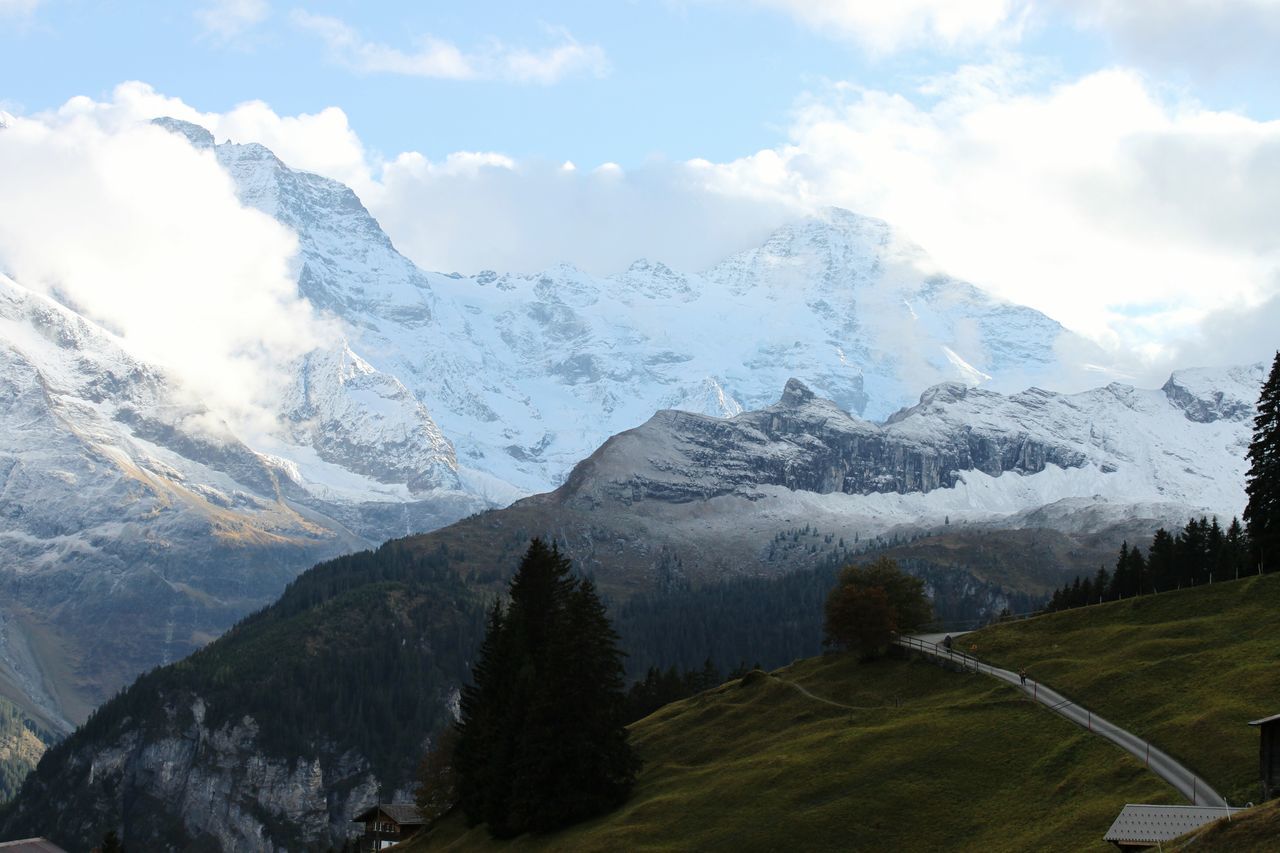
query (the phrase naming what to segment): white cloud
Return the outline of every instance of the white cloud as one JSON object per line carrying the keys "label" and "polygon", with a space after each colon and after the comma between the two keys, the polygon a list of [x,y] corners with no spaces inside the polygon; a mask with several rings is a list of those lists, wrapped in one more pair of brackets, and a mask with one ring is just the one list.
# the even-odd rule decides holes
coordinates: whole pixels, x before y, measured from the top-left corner
{"label": "white cloud", "polygon": [[748,192],[778,195],[810,205],[839,204],[887,219],[924,245],[945,269],[1047,313],[1101,339],[1136,347],[1154,358],[1170,358],[1175,340],[1194,335],[1201,319],[1225,306],[1255,304],[1275,293],[1280,245],[1272,224],[1280,219],[1280,122],[1257,122],[1235,113],[1210,111],[1192,103],[1166,103],[1134,72],[1110,69],[1046,89],[1027,88],[1023,69],[967,69],[916,98],[844,85],[800,108],[787,146],[716,168]]}
{"label": "white cloud", "polygon": [[223,42],[230,42],[265,20],[269,13],[269,4],[264,0],[213,0],[196,10],[194,15],[207,34]]}
{"label": "white cloud", "polygon": [[82,96],[71,99],[57,111],[62,120],[79,115],[92,117],[93,121],[113,130],[123,130],[156,117],[168,116],[192,122],[210,130],[218,141],[257,142],[265,145],[293,167],[326,175],[350,185],[359,193],[367,191],[371,178],[371,164],[362,143],[350,126],[346,115],[340,108],[328,107],[317,113],[292,116],[279,115],[262,101],[245,102],[224,113],[201,112],[177,98],[162,95],[145,83],[133,81],[117,85],[109,101],[98,101]]}
{"label": "white cloud", "polygon": [[6,16],[23,17],[31,15],[44,0],[0,0],[0,17]]}
{"label": "white cloud", "polygon": [[586,73],[602,76],[610,69],[604,51],[597,45],[582,45],[565,28],[549,28],[557,43],[541,50],[512,47],[493,39],[485,48],[467,52],[448,41],[430,36],[421,37],[412,52],[364,39],[356,30],[338,18],[312,14],[296,9],[291,16],[296,24],[320,37],[336,61],[360,73],[381,73],[454,80],[503,80],[522,83],[551,84],[573,74]]}
{"label": "white cloud", "polygon": [[876,56],[918,48],[955,50],[1015,44],[1030,32],[1063,27],[1098,34],[1111,43],[1120,57],[1147,67],[1175,68],[1211,75],[1231,66],[1248,64],[1275,67],[1280,61],[1280,0],[962,0],[897,0],[753,0],[755,5],[784,12],[815,31],[853,42]]}
{"label": "white cloud", "polygon": [[875,53],[882,54],[924,44],[954,47],[1017,38],[1030,3],[1025,0],[901,0],[886,3],[882,0],[753,0],[758,5],[783,11],[816,30],[852,40]]}
{"label": "white cloud", "polygon": [[1173,365],[1269,357],[1276,343],[1266,324],[1250,322],[1229,337],[1224,312],[1280,303],[1280,241],[1272,224],[1280,219],[1280,124],[1167,99],[1131,70],[1113,69],[1052,85],[1022,65],[967,67],[905,95],[840,84],[799,104],[787,143],[728,163],[653,161],[641,166],[524,161],[495,152],[460,152],[436,161],[410,151],[384,163],[370,156],[340,110],[331,108],[313,115],[280,116],[259,101],[207,115],[138,83],[121,86],[107,104],[77,98],[61,110],[60,122],[83,113],[105,128],[125,128],[144,118],[167,114],[204,124],[220,139],[264,142],[291,163],[352,184],[401,250],[426,269],[532,271],[565,261],[597,273],[613,273],[641,256],[694,271],[761,240],[774,226],[805,211],[830,203],[885,218],[926,248],[942,268],[1021,303],[1029,304],[1122,350],[1145,354],[1133,367],[1146,382]]}
{"label": "white cloud", "polygon": [[1276,46],[1280,39],[1280,0],[1072,0],[1058,0],[1058,5],[1081,26],[1105,33],[1123,56],[1146,65],[1182,68],[1214,75],[1232,66],[1261,64],[1274,68],[1280,61]]}
{"label": "white cloud", "polygon": [[763,239],[775,227],[800,212],[784,198],[744,202],[740,195],[719,192],[711,185],[722,178],[701,164],[656,161],[629,172],[610,162],[589,170],[553,162],[519,162],[491,153],[457,153],[438,163],[410,152],[385,165],[364,198],[401,250],[426,268],[472,273],[484,269],[531,272],[567,261],[594,273],[615,273],[642,256],[685,270],[698,270]]}
{"label": "white cloud", "polygon": [[112,122],[110,112],[70,104],[55,115],[15,119],[0,134],[0,184],[5,187],[6,203],[0,206],[0,266],[26,287],[58,295],[120,335],[131,353],[170,370],[187,390],[244,431],[270,428],[270,412],[286,363],[331,334],[296,293],[295,237],[269,217],[239,205],[231,182],[210,152],[198,152],[177,136],[152,126]]}

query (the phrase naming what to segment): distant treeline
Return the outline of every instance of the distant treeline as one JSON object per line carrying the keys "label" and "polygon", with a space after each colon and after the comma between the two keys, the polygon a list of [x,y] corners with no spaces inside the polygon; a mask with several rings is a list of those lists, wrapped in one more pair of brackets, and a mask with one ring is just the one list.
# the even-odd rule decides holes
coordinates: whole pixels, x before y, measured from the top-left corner
{"label": "distant treeline", "polygon": [[[626,666],[629,678],[643,680],[654,667],[660,672],[698,673],[709,663],[727,670],[755,662],[767,670],[822,653],[824,605],[842,567],[851,563],[872,561],[875,551],[853,554],[837,551],[815,557],[809,566],[773,575],[731,577],[695,588],[686,582],[636,596],[610,606],[610,616],[628,655]],[[897,560],[904,570],[923,579],[931,592],[935,619],[939,624],[972,627],[997,617],[1002,606],[1014,612],[1026,612],[1042,605],[1043,598],[1014,592],[980,580],[963,568],[938,565],[922,559],[904,558]]]}
{"label": "distant treeline", "polygon": [[1055,591],[1048,606],[1048,610],[1060,610],[1113,600],[1232,579],[1258,570],[1251,566],[1251,547],[1247,533],[1236,518],[1224,532],[1216,517],[1190,520],[1175,536],[1162,528],[1155,533],[1145,556],[1139,547],[1123,543],[1113,570],[1101,566],[1093,577],[1077,576],[1074,581]]}

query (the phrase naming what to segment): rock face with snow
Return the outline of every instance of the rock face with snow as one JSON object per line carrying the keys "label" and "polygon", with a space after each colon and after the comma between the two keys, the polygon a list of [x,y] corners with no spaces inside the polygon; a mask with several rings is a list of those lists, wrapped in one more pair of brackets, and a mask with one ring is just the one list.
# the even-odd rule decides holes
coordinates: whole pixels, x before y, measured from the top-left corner
{"label": "rock face with snow", "polygon": [[[164,372],[132,357],[113,335],[64,307],[0,275],[0,468],[4,475],[0,499],[0,555],[0,676],[23,696],[25,710],[54,731],[63,731],[140,670],[185,656],[249,611],[271,600],[300,569],[322,557],[379,542],[392,534],[437,527],[483,505],[459,490],[451,447],[405,388],[344,350],[316,354],[298,371],[302,384],[287,401],[291,442],[273,443],[270,453],[249,447],[211,413],[179,391]],[[316,382],[307,383],[314,362],[325,363]]]}
{"label": "rock face with snow", "polygon": [[642,426],[613,437],[576,469],[559,492],[563,501],[586,506],[654,501],[676,504],[732,496],[763,502],[784,501],[786,492],[834,496],[854,517],[879,506],[891,517],[913,512],[922,525],[950,515],[990,521],[1065,499],[1086,498],[1112,505],[1119,516],[1135,505],[1168,505],[1172,518],[1194,511],[1233,516],[1243,509],[1244,452],[1251,434],[1253,403],[1263,378],[1263,364],[1243,368],[1176,372],[1161,390],[1142,390],[1116,383],[1079,394],[1061,394],[1034,389],[1009,396],[953,383],[928,388],[917,405],[899,411],[881,425],[859,420],[792,378],[776,405],[724,419],[674,411],[661,411]]}
{"label": "rock face with snow", "polygon": [[[773,405],[725,418],[668,410],[609,440],[576,467],[561,487],[393,546],[444,561],[456,595],[479,602],[496,590],[533,535],[547,535],[616,602],[630,595],[732,576],[792,571],[831,556],[850,559],[854,543],[885,542],[894,532],[949,529],[977,533],[987,552],[1008,539],[1019,563],[1025,563],[1046,532],[1070,531],[1084,535],[1057,537],[1068,561],[1008,571],[999,583],[947,566],[914,566],[933,594],[989,614],[1060,581],[1066,570],[1090,571],[1121,542],[1194,512],[1234,513],[1244,498],[1238,486],[1250,416],[1234,404],[1255,394],[1263,375],[1258,367],[1177,373],[1161,391],[1115,385],[1070,396],[1035,390],[1007,396],[950,383],[933,387],[881,425],[856,418],[793,378]],[[293,622],[318,643],[329,637],[302,670],[318,679],[331,670],[361,671],[357,652],[385,655],[384,640],[432,650],[434,666],[452,662],[448,683],[421,706],[452,708],[469,653],[457,643],[459,625],[441,617],[451,606],[447,592],[422,591],[419,608],[405,606],[407,591],[374,572],[363,586],[346,587],[318,566],[311,591],[297,591],[246,622],[190,662],[145,678],[70,739],[54,749],[5,819],[7,832],[28,832],[52,810],[74,816],[60,831],[70,841],[88,840],[108,816],[122,814],[130,836],[159,847],[213,842],[225,849],[297,849],[343,842],[352,813],[389,788],[403,787],[407,776],[378,775],[343,724],[332,738],[314,738],[307,754],[283,755],[256,735],[266,718],[224,699],[219,722],[211,722],[216,673],[271,672],[272,662],[262,663],[263,635]],[[374,625],[378,643],[352,643],[352,625]],[[422,619],[397,636],[396,613]],[[374,619],[356,609],[379,597],[384,603]],[[1217,493],[1204,487],[1217,477],[1238,483]],[[479,642],[483,605],[470,611]],[[346,368],[355,379],[365,374],[350,360]],[[286,677],[305,683],[294,664]]]}
{"label": "rock face with snow", "polygon": [[[564,265],[533,274],[483,272],[472,276],[424,272],[402,256],[349,187],[290,167],[261,145],[220,141],[194,124],[159,119],[225,168],[244,203],[273,216],[298,234],[298,292],[332,320],[333,339],[296,362],[271,435],[239,436],[89,317],[0,279],[0,517],[0,675],[50,727],[63,729],[136,672],[187,653],[278,592],[289,577],[319,557],[424,530],[557,486],[608,437],[657,418],[612,442],[570,481],[583,506],[599,500],[651,514],[704,498],[715,507],[780,495],[850,527],[886,529],[951,513],[1011,517],[1068,499],[1239,509],[1240,463],[1199,452],[1206,434],[1215,448],[1243,440],[1254,373],[1180,372],[1161,393],[1109,387],[1069,398],[1021,388],[1061,386],[1101,359],[1096,349],[1043,315],[948,277],[884,222],[833,209],[786,226],[760,245],[695,274],[645,260],[603,278]],[[765,527],[800,511],[793,507],[757,516]]]}
{"label": "rock face with snow", "polygon": [[1079,381],[1080,372],[1103,358],[1096,348],[1037,311],[1003,301],[940,272],[924,253],[883,222],[834,208],[785,227],[762,244],[699,273],[678,272],[657,261],[641,260],[614,276],[597,277],[565,265],[532,274],[482,272],[473,276],[423,272],[399,253],[353,192],[336,181],[291,169],[261,145],[220,142],[193,124],[162,118],[161,125],[213,153],[235,183],[242,201],[278,219],[299,235],[299,290],[312,304],[341,320],[350,349],[373,368],[393,377],[418,399],[456,448],[462,480],[500,501],[551,488],[603,440],[666,407],[722,417],[769,404],[788,377],[795,376],[846,411],[875,421],[912,402],[925,387],[949,380],[1007,391]]}
{"label": "rock face with snow", "polygon": [[[604,490],[614,499],[683,502],[771,486],[821,494],[924,493],[954,485],[963,472],[976,470],[998,478],[1002,473],[1037,474],[1048,465],[1074,469],[1086,465],[1085,455],[1057,440],[1018,432],[977,434],[961,428],[932,441],[854,418],[831,401],[820,399],[799,380],[791,379],[777,405],[724,420],[677,411],[662,411],[642,427],[613,438],[588,463],[577,468],[567,487],[579,496]],[[925,396],[965,395],[963,386],[936,387]]]}
{"label": "rock face with snow", "polygon": [[[481,274],[472,278],[430,277],[436,321],[429,335],[383,311],[347,317],[360,330],[355,345],[371,362],[409,383],[457,446],[460,462],[528,492],[555,486],[573,465],[607,437],[666,407],[722,417],[768,404],[789,376],[802,376],[814,390],[848,412],[872,419],[885,417],[937,382],[985,383],[1000,390],[1017,390],[1032,382],[1053,385],[1096,356],[1090,347],[1038,312],[1001,302],[966,284],[932,273],[925,257],[881,222],[836,210],[783,229],[765,244],[698,275],[677,273],[660,264],[640,262],[618,276],[598,279],[566,266],[527,276]],[[1074,349],[1075,361],[1061,357]]]}

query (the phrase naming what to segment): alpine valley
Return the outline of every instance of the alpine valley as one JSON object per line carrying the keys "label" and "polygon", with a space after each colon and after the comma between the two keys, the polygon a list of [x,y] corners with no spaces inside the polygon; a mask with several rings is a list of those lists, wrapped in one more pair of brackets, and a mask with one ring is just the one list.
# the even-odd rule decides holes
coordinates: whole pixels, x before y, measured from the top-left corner
{"label": "alpine valley", "polygon": [[[1151,391],[1116,382],[1101,350],[1037,311],[1003,301],[946,274],[886,223],[834,208],[783,227],[762,244],[695,274],[643,260],[603,279],[563,265],[537,274],[429,274],[402,256],[350,188],[289,167],[261,145],[220,142],[193,124],[158,118],[153,133],[177,133],[226,169],[244,204],[269,214],[298,234],[298,291],[341,332],[294,364],[272,435],[244,437],[92,317],[0,275],[0,591],[0,689],[41,731],[70,736],[48,754],[3,829],[23,832],[50,810],[82,816],[60,826],[69,844],[92,844],[106,815],[124,814],[131,839],[215,849],[320,846],[345,838],[352,811],[380,791],[405,796],[426,736],[447,722],[483,629],[484,608],[534,534],[552,537],[617,607],[636,665],[698,662],[713,650],[691,641],[687,660],[662,659],[626,607],[675,610],[701,592],[734,583],[776,584],[777,595],[863,550],[891,551],[924,580],[943,613],[967,619],[1034,605],[1071,574],[1094,571],[1118,546],[1195,515],[1237,516],[1262,365],[1182,369]],[[329,672],[431,673],[403,703],[353,707],[314,699]],[[110,695],[156,665],[115,700]]]}

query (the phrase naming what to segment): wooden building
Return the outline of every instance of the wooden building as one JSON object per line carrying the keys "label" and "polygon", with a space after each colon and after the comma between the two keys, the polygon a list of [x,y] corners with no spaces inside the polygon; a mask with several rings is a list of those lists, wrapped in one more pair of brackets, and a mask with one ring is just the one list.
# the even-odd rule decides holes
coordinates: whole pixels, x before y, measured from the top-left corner
{"label": "wooden building", "polygon": [[1249,722],[1250,726],[1258,727],[1260,731],[1260,771],[1263,795],[1263,801],[1268,800],[1280,793],[1280,713],[1272,716]]}
{"label": "wooden building", "polygon": [[359,839],[358,848],[362,853],[369,851],[380,851],[406,839],[427,823],[413,804],[377,804],[367,809],[354,817],[353,822],[364,824],[364,832]]}

